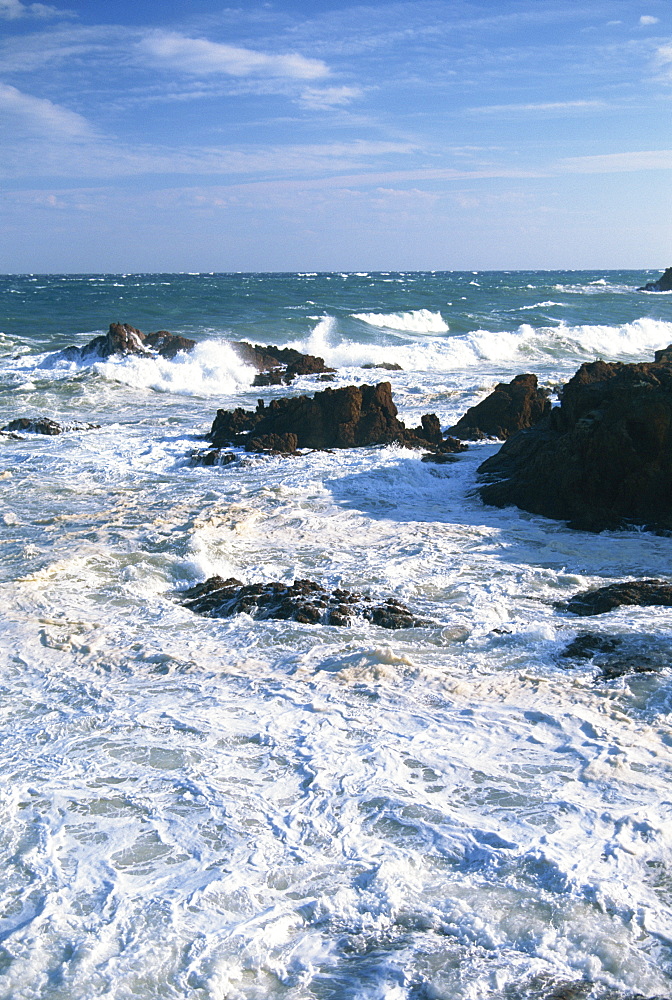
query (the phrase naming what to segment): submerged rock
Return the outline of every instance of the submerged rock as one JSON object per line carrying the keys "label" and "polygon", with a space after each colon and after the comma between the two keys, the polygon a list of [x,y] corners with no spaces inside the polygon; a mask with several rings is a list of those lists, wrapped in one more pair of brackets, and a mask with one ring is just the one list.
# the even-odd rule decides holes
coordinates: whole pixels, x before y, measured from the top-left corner
{"label": "submerged rock", "polygon": [[444,452],[464,451],[466,446],[454,439],[443,440],[438,419],[435,415],[424,415],[420,427],[410,430],[398,419],[389,381],[374,386],[366,385],[323,390],[311,397],[305,395],[275,399],[267,405],[260,399],[254,412],[237,408],[232,411],[218,410],[209,437],[215,447],[236,444],[252,451],[274,451],[289,454],[300,448],[325,450],[394,443]]}
{"label": "submerged rock", "polygon": [[603,678],[609,680],[631,673],[655,673],[672,666],[672,654],[667,643],[661,643],[648,637],[643,649],[641,637],[612,636],[594,633],[579,633],[560,654],[562,658],[573,660],[591,660],[599,669]]}
{"label": "submerged rock", "polygon": [[290,585],[276,582],[245,585],[233,578],[225,579],[215,576],[181,594],[182,603],[192,611],[210,617],[227,617],[244,612],[259,620],[275,619],[296,621],[300,623],[349,626],[356,617],[361,617],[381,627],[395,629],[428,626],[429,622],[415,617],[404,605],[393,599],[388,599],[380,604],[375,604],[366,596],[340,589],[329,592],[314,582],[301,579]]}
{"label": "submerged rock", "polygon": [[592,616],[606,613],[618,607],[625,605],[672,607],[672,585],[659,580],[650,580],[628,581],[578,593],[571,598],[555,605],[560,610],[564,610],[580,616]]}
{"label": "submerged rock", "polygon": [[244,342],[233,342],[231,346],[242,361],[256,369],[258,373],[253,382],[253,386],[262,386],[288,384],[298,375],[331,375],[336,370],[326,366],[324,360],[320,357],[304,354],[291,348],[282,348],[272,345],[260,347]]}
{"label": "submerged rock", "polygon": [[487,437],[506,439],[519,430],[530,427],[539,422],[551,410],[551,404],[546,390],[538,388],[537,376],[533,374],[519,374],[509,383],[499,383],[488,397],[468,410],[455,425],[448,429],[448,433],[460,439],[477,440]]}
{"label": "submerged rock", "polygon": [[672,291],[672,267],[668,267],[660,278],[652,282],[648,282],[637,290],[641,291]]}
{"label": "submerged rock", "polygon": [[195,345],[196,341],[163,330],[147,334],[128,324],[117,322],[110,324],[107,334],[98,336],[82,347],[70,346],[53,357],[58,360],[87,361],[98,359],[106,359],[115,355],[134,355],[151,357],[157,355],[169,359],[173,358],[181,351],[191,351]]}
{"label": "submerged rock", "polygon": [[569,521],[573,527],[598,531],[631,523],[666,529],[672,525],[672,347],[660,353],[654,362],[638,364],[607,363],[600,361],[584,364],[563,389],[562,403],[532,428],[513,434],[497,453],[481,465],[479,471],[492,480],[478,491],[485,502],[497,506],[515,505],[527,511]]}
{"label": "submerged rock", "polygon": [[55,436],[65,432],[98,429],[100,425],[75,421],[61,424],[47,417],[39,417],[37,418],[17,418],[3,427],[1,431],[12,433],[28,433]]}

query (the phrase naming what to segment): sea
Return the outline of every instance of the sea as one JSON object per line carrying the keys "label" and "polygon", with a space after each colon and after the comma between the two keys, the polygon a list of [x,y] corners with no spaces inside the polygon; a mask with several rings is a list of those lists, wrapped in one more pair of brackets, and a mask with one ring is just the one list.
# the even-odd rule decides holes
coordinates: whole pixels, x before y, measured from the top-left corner
{"label": "sea", "polygon": [[[47,416],[66,427],[59,436],[0,434],[0,997],[9,1000],[599,1000],[672,996],[672,608],[623,607],[595,618],[578,618],[556,606],[579,591],[631,578],[672,579],[671,537],[639,530],[588,533],[515,509],[486,507],[478,495],[478,467],[501,443],[476,441],[452,464],[423,463],[420,452],[389,445],[283,457],[250,454],[225,467],[192,464],[217,411],[325,389],[315,376],[260,390],[231,347],[232,340],[298,348],[337,368],[333,387],[389,381],[400,417],[411,428],[429,411],[447,428],[502,381],[532,371],[557,404],[558,389],[587,360],[642,362],[672,342],[672,295],[636,291],[660,271],[237,273],[7,275],[0,277],[0,427],[19,417]],[[430,625],[394,631],[357,619],[348,627],[198,616],[181,603],[181,592],[215,574],[249,583],[306,579],[384,600],[396,597]],[[116,357],[77,363],[53,357],[68,345],[82,346],[117,321],[194,338],[195,350],[174,357]],[[595,659],[562,656],[571,642],[585,632],[623,640],[635,669],[607,677]]]}

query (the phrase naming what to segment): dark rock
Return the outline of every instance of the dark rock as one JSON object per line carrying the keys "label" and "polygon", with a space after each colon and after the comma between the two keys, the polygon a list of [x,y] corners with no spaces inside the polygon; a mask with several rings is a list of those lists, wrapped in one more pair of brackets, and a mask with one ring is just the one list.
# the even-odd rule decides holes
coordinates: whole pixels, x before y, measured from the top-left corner
{"label": "dark rock", "polygon": [[514,434],[497,453],[481,465],[479,471],[493,481],[479,489],[484,502],[498,506],[515,505],[530,512],[569,521],[573,527],[596,531],[636,524],[665,529],[672,527],[672,362],[661,352],[661,360],[639,364],[606,363],[602,361],[584,364],[564,388],[561,404],[533,427]]}
{"label": "dark rock", "polygon": [[672,291],[672,267],[668,267],[660,278],[652,282],[648,282],[637,290],[641,291]]}
{"label": "dark rock", "polygon": [[387,362],[377,363],[379,364],[369,363],[361,364],[361,368],[369,370],[374,369],[378,369],[390,371],[401,371],[403,370],[401,366],[395,363]]}
{"label": "dark rock", "polygon": [[293,433],[276,434],[272,433],[254,437],[246,441],[244,449],[248,452],[290,455],[297,453],[298,441],[297,435]]}
{"label": "dark rock", "polygon": [[628,581],[578,593],[568,600],[556,604],[556,608],[582,616],[589,616],[603,614],[623,605],[652,606],[672,607],[672,585],[659,580],[641,580],[637,581]]}
{"label": "dark rock", "polygon": [[98,429],[100,425],[75,421],[65,424],[61,424],[47,417],[37,418],[18,418],[6,425],[1,429],[6,432],[20,432],[54,436],[69,431],[74,431]]}
{"label": "dark rock", "polygon": [[454,440],[443,441],[438,420],[434,415],[423,415],[421,427],[409,431],[397,416],[397,410],[392,399],[390,382],[375,385],[351,386],[335,389],[328,388],[310,397],[304,395],[274,399],[267,405],[260,399],[254,412],[238,408],[232,411],[218,410],[209,437],[215,447],[236,444],[246,447],[256,439],[265,440],[270,436],[285,437],[290,435],[296,438],[295,448],[307,448],[324,450],[394,443],[410,447],[421,447],[443,452],[464,451],[466,446]]}
{"label": "dark rock", "polygon": [[506,985],[502,993],[487,993],[491,1000],[667,1000],[662,995],[648,996],[639,993],[624,992],[619,989],[585,980],[570,981],[545,974],[537,974],[523,983],[511,983]]}
{"label": "dark rock", "polygon": [[253,382],[253,386],[263,386],[289,384],[297,375],[319,375],[333,373],[335,369],[327,367],[322,358],[302,353],[291,348],[281,348],[271,345],[260,347],[244,342],[233,342],[231,346],[242,361],[256,369],[258,373]]}
{"label": "dark rock", "polygon": [[380,604],[375,604],[366,596],[340,589],[329,592],[310,580],[297,580],[292,586],[277,582],[244,585],[234,578],[225,579],[215,576],[181,594],[182,603],[196,613],[211,617],[228,617],[244,611],[259,620],[275,619],[296,621],[301,623],[349,626],[355,617],[361,617],[384,628],[395,629],[427,626],[432,623],[415,617],[404,605],[391,598]]}
{"label": "dark rock", "polygon": [[641,641],[641,636],[637,639],[621,636],[613,636],[591,633],[581,633],[567,645],[560,655],[565,659],[590,660],[599,668],[603,678],[609,680],[631,673],[649,673],[658,672],[672,664],[672,654],[667,643],[661,643],[648,636],[644,645]]}
{"label": "dark rock", "polygon": [[487,437],[506,439],[519,430],[530,427],[539,422],[551,410],[551,404],[546,391],[538,388],[537,377],[533,374],[519,374],[509,383],[499,383],[488,397],[468,410],[453,427],[449,428],[448,433],[462,439],[478,440]]}
{"label": "dark rock", "polygon": [[128,324],[116,323],[110,324],[108,333],[97,337],[82,347],[71,346],[53,356],[51,360],[67,360],[87,362],[98,359],[106,359],[115,355],[134,355],[152,357],[158,355],[169,359],[174,357],[180,351],[189,351],[195,346],[196,341],[164,331],[147,334]]}
{"label": "dark rock", "polygon": [[190,456],[191,464],[195,466],[222,466],[230,464],[238,460],[238,456],[234,453],[220,449],[196,449],[191,452]]}

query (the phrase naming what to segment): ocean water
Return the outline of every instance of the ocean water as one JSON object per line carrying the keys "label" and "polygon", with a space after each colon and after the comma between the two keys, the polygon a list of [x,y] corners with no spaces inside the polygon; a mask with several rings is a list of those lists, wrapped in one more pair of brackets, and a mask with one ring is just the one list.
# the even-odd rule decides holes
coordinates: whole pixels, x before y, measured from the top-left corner
{"label": "ocean water", "polygon": [[[452,465],[432,466],[408,449],[381,447],[283,458],[252,456],[233,466],[197,468],[188,461],[218,410],[324,387],[307,376],[288,387],[252,388],[253,372],[235,359],[230,340],[299,347],[338,368],[336,386],[390,380],[401,418],[412,427],[423,413],[436,412],[445,428],[501,381],[530,370],[553,392],[586,360],[644,361],[672,341],[672,295],[636,292],[647,272],[392,273],[29,275],[0,277],[0,426],[21,415],[100,424],[54,437],[1,435],[0,997],[15,1000],[447,1000],[672,997],[672,609],[626,607],[594,619],[575,619],[553,605],[585,588],[633,577],[670,578],[670,539],[643,532],[582,533],[523,511],[485,507],[475,493],[478,465],[499,446],[478,442]],[[361,621],[348,628],[198,617],[179,604],[179,592],[215,573],[247,582],[302,579],[400,600],[434,625],[395,632]],[[192,336],[198,347],[174,359],[118,358],[82,366],[51,357],[68,344],[82,345],[116,321]],[[606,680],[591,660],[571,661],[560,654],[585,630],[622,637],[633,655],[657,655],[661,670]],[[398,373],[361,368],[383,361],[402,365]]]}

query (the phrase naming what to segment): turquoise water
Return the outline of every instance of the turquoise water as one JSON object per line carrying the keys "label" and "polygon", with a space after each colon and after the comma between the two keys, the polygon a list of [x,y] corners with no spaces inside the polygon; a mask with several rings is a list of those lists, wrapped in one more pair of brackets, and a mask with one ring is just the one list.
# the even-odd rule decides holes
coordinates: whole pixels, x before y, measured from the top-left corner
{"label": "turquoise water", "polygon": [[[430,1000],[533,1000],[571,982],[576,998],[672,997],[671,610],[627,607],[590,621],[589,630],[622,637],[632,652],[658,656],[661,670],[605,681],[590,660],[569,665],[560,653],[585,625],[555,610],[557,599],[625,577],[670,577],[670,540],[639,531],[586,535],[524,512],[486,508],[475,493],[478,464],[499,445],[475,443],[452,466],[429,466],[414,452],[392,447],[310,454],[292,460],[254,456],[227,467],[196,468],[188,460],[218,409],[323,387],[306,376],[288,387],[258,389],[229,346],[232,339],[297,346],[337,368],[336,386],[389,379],[401,417],[410,425],[432,411],[446,428],[499,381],[532,370],[552,393],[587,359],[642,361],[672,341],[672,296],[636,292],[652,272],[406,273],[259,275],[29,275],[0,277],[0,426],[20,415],[99,424],[53,437],[0,435],[1,656],[0,663],[0,997],[15,1000],[79,1000],[83,997],[209,1000]],[[302,579],[401,600],[434,626],[391,633],[362,620],[345,629],[286,622],[200,619],[179,604],[179,591],[216,573],[249,582]],[[175,359],[121,358],[81,365],[53,358],[63,346],[82,345],[115,321],[192,336],[197,348]],[[395,361],[399,373],[362,368]]]}

